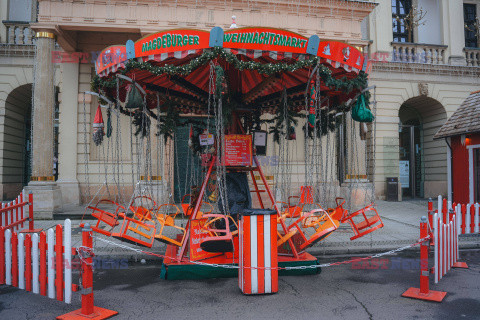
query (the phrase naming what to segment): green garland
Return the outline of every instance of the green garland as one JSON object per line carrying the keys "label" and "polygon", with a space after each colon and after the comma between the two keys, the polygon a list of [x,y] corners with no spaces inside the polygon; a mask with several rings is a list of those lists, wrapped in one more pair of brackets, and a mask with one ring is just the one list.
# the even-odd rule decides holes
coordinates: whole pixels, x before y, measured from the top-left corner
{"label": "green garland", "polygon": [[176,128],[176,127],[180,125],[180,116],[178,110],[178,106],[171,102],[167,102],[161,107],[166,109],[165,112],[165,116],[157,115],[158,117],[157,131],[156,136],[163,135],[166,143],[169,138],[173,138]]}
{"label": "green garland", "polygon": [[276,143],[280,143],[280,137],[283,135],[288,135],[290,128],[296,126],[298,123],[297,117],[298,118],[302,117],[303,115],[295,111],[291,108],[284,108],[285,104],[288,104],[288,101],[285,101],[286,96],[284,96],[276,114],[274,118],[269,120],[264,120],[264,122],[269,123],[274,123],[274,125],[269,127],[269,133],[273,135],[273,139]]}
{"label": "green garland", "polygon": [[[316,65],[321,59],[316,56],[310,56],[304,60],[298,60],[292,63],[279,62],[275,63],[263,63],[255,61],[242,61],[234,54],[219,47],[216,47],[209,50],[205,50],[199,57],[191,60],[188,64],[179,66],[168,64],[161,66],[154,65],[149,62],[139,62],[133,59],[126,61],[125,68],[120,71],[120,74],[126,74],[134,69],[147,71],[154,75],[159,76],[164,74],[175,75],[185,75],[189,74],[200,66],[206,64],[210,61],[217,58],[223,58],[228,63],[238,70],[255,70],[261,74],[270,75],[283,72],[292,72],[299,69]],[[354,89],[364,89],[367,85],[367,74],[361,71],[357,77],[350,80],[345,77],[338,79],[332,76],[331,70],[327,67],[323,65],[319,65],[320,76],[326,86],[349,93]],[[92,91],[97,92],[101,89],[110,89],[116,87],[116,78],[114,77],[104,79],[96,75],[92,78],[91,87]]]}

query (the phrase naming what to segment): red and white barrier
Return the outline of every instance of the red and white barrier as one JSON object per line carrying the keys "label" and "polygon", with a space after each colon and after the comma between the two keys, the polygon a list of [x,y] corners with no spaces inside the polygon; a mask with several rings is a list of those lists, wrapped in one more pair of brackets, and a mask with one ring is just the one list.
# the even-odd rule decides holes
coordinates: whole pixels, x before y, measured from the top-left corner
{"label": "red and white barrier", "polygon": [[0,265],[0,283],[14,286],[38,294],[46,296],[48,291],[48,297],[54,299],[68,303],[71,303],[72,288],[72,258],[71,235],[71,222],[68,218],[64,223],[64,226],[56,225],[55,237],[53,229],[49,229],[47,234],[44,232],[31,234],[18,233],[9,229],[0,229],[0,239],[4,237],[3,246],[0,246],[0,255],[4,257],[2,265]]}
{"label": "red and white barrier", "polygon": [[[420,224],[420,239],[427,239],[426,240],[421,243],[420,252],[420,284],[419,288],[411,287],[402,294],[403,298],[404,297],[430,301],[441,302],[444,298],[446,296],[446,292],[431,290],[429,288],[429,280],[430,270],[428,265],[428,261],[430,241],[433,235],[428,229],[427,221],[428,221],[426,217],[422,217]],[[435,221],[440,218],[435,215]],[[438,261],[435,258],[435,262]],[[437,264],[435,263],[435,267]]]}
{"label": "red and white barrier", "polygon": [[[72,291],[77,291],[79,286],[72,284],[72,255],[77,254],[77,249],[71,247],[71,221],[66,219],[63,226],[58,224],[54,230],[50,228],[46,234],[43,230],[40,234],[19,233],[13,232],[9,229],[0,228],[0,245],[0,255],[3,259],[0,265],[0,283],[14,286],[38,294],[67,303],[71,303]],[[106,319],[118,314],[118,312],[94,306],[93,285],[93,255],[92,230],[87,223],[82,233],[82,246],[78,248],[78,255],[81,261],[82,279],[82,305],[80,309],[58,317],[57,319],[71,320],[76,319]]]}
{"label": "red and white barrier", "polygon": [[239,264],[239,287],[244,294],[257,294],[274,293],[278,291],[278,282],[277,239],[277,228],[276,211],[272,210],[249,210],[248,214],[246,209],[241,218],[239,229],[239,245],[240,249]]}
{"label": "red and white barrier", "polygon": [[[447,292],[435,291],[429,289],[429,275],[432,271],[435,277],[435,284],[452,268],[468,268],[466,264],[462,262],[458,262],[459,257],[458,238],[457,226],[458,222],[453,211],[444,216],[441,209],[448,209],[448,203],[443,203],[439,204],[439,212],[433,212],[433,205],[431,200],[428,205],[428,211],[429,219],[422,217],[420,225],[420,239],[430,239],[422,242],[420,251],[421,263],[420,284],[419,288],[412,287],[403,293],[402,296],[412,298],[431,301],[440,302],[445,298]],[[434,266],[433,271],[428,267],[429,246],[434,245]],[[429,223],[430,228],[427,227],[427,220]]]}
{"label": "red and white barrier", "polygon": [[29,225],[29,228],[22,232],[37,232],[42,230],[34,230],[33,205],[33,196],[31,193],[27,195],[23,189],[19,196],[11,202],[5,203],[0,203],[0,228],[8,229],[12,229],[14,231],[18,231],[23,228],[25,223],[28,221]]}
{"label": "red and white barrier", "polygon": [[455,215],[452,215],[451,220],[447,223],[442,222],[439,214],[435,213],[433,216],[433,222],[434,252],[434,257],[435,265],[434,263],[435,283],[436,283],[456,264],[459,257],[458,242],[457,224]]}
{"label": "red and white barrier", "polygon": [[480,205],[477,203],[473,204],[456,204],[455,209],[455,213],[457,217],[458,221],[457,229],[459,234],[476,234],[480,233],[480,224],[479,211]]}
{"label": "red and white barrier", "polygon": [[453,203],[453,204],[440,196],[438,196],[438,212],[441,213],[440,217],[442,221],[446,221],[446,216],[449,214],[450,210],[453,210],[456,216],[457,224],[457,232],[459,235],[464,234],[476,234],[480,233],[480,204],[478,203],[461,204]]}

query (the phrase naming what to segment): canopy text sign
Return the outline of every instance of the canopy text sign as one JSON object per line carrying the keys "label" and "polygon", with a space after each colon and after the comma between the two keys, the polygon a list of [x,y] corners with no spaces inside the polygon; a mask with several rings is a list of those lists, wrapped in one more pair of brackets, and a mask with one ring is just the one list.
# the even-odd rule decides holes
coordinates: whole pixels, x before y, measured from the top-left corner
{"label": "canopy text sign", "polygon": [[285,30],[268,28],[243,28],[227,31],[225,32],[223,42],[225,48],[276,51],[298,53],[306,53],[307,42],[307,38],[299,34]]}
{"label": "canopy text sign", "polygon": [[191,29],[185,29],[181,30],[172,30],[155,33],[147,36],[135,42],[135,56],[138,57],[180,51],[203,49],[209,47],[209,37],[210,33],[206,31]]}

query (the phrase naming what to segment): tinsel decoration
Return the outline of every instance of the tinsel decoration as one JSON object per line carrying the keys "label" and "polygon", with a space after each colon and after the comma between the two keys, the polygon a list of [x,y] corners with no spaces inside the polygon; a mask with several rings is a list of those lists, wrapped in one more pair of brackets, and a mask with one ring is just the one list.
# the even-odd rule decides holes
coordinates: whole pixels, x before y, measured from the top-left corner
{"label": "tinsel decoration", "polygon": [[96,146],[98,146],[103,142],[104,132],[103,128],[104,126],[103,118],[101,108],[99,104],[96,111],[96,113],[93,124],[93,140]]}
{"label": "tinsel decoration", "polygon": [[140,133],[143,138],[149,134],[150,130],[151,121],[149,116],[146,113],[139,110],[135,110],[133,117],[132,124],[136,127],[135,136],[139,135]]}
{"label": "tinsel decoration", "polygon": [[96,146],[100,146],[103,141],[104,133],[103,128],[99,128],[93,132],[93,140]]}
{"label": "tinsel decoration", "polygon": [[107,138],[110,138],[112,134],[113,129],[112,128],[111,111],[111,110],[109,107],[107,110],[107,127],[106,134]]}
{"label": "tinsel decoration", "polygon": [[312,79],[311,83],[310,94],[309,110],[308,117],[308,121],[307,121],[310,128],[313,128],[315,124],[315,102],[316,94],[315,85],[315,81]]}

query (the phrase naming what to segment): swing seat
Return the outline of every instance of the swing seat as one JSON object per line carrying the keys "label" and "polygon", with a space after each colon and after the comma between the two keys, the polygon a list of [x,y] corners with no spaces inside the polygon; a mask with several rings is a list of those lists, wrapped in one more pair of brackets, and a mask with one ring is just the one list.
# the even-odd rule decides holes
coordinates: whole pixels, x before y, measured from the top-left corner
{"label": "swing seat", "polygon": [[[304,204],[300,202],[300,197],[298,196],[290,196],[288,199],[288,213],[289,213],[288,217],[291,218],[296,218],[300,216],[302,212],[304,205]],[[296,205],[292,205],[291,203],[291,199],[294,198],[299,199],[297,204]]]}
{"label": "swing seat", "polygon": [[384,226],[382,221],[377,211],[372,204],[349,215],[342,219],[342,223],[347,222],[350,224],[355,235],[349,239],[352,241],[370,233]]}
{"label": "swing seat", "polygon": [[297,233],[297,229],[291,229],[293,230],[289,230],[286,234],[283,234],[279,231],[277,231],[277,237],[278,235],[277,242],[277,246],[281,246],[282,245],[295,235]]}
{"label": "swing seat", "polygon": [[[151,228],[147,225],[154,225],[155,223],[152,218],[152,211],[157,206],[154,200],[147,196],[138,196],[133,198],[128,208],[133,212],[132,219],[141,223],[132,223],[128,225],[128,230],[148,239],[150,239],[151,234]],[[140,199],[142,205],[145,199],[152,202],[152,207],[148,208],[148,209],[142,206],[136,205]],[[126,214],[122,212],[118,214],[121,218],[125,218]]]}
{"label": "swing seat", "polygon": [[[340,222],[334,219],[330,216],[328,212],[322,209],[315,209],[305,214],[298,219],[289,226],[289,231],[293,229],[297,231],[300,235],[300,239],[297,250],[303,251],[308,248],[325,239],[336,230],[339,226]],[[308,236],[304,231],[304,230],[312,227],[315,231],[312,236]]]}
{"label": "swing seat", "polygon": [[156,233],[156,228],[154,223],[145,221],[139,220],[136,215],[129,217],[125,214],[120,216],[122,216],[123,221],[119,232],[112,233],[112,237],[114,237],[122,241],[127,242],[133,244],[138,244],[150,248],[153,246],[154,237]]}
{"label": "swing seat", "polygon": [[[95,206],[88,206],[87,208],[92,210],[91,216],[97,219],[96,224],[91,226],[92,230],[96,232],[107,236],[111,236],[112,232],[104,229],[101,225],[106,225],[105,227],[112,229],[119,224],[118,220],[119,214],[121,214],[120,210],[125,210],[125,208],[119,204],[111,200],[106,199],[102,199],[97,202]],[[116,206],[116,209],[114,213],[98,208],[102,204],[107,204]]]}
{"label": "swing seat", "polygon": [[[151,198],[147,196],[137,196],[132,199],[132,200],[129,206],[129,208],[134,214],[134,215],[137,219],[142,221],[145,220],[153,221],[152,212],[156,209],[157,205],[155,201]],[[144,205],[143,207],[144,201],[152,202],[151,203],[151,207],[150,205],[147,209]],[[137,204],[140,200],[141,205],[137,205]]]}
{"label": "swing seat", "polygon": [[[203,227],[203,231],[209,235],[200,240],[200,246],[202,250],[211,253],[218,253],[233,252],[234,248],[233,237],[238,234],[238,226],[234,219],[230,215],[214,214],[206,214],[202,217],[209,219]],[[236,230],[231,231],[230,224],[230,220]],[[224,222],[224,225],[218,226],[221,222]]]}
{"label": "swing seat", "polygon": [[185,201],[184,201],[187,196],[191,198],[189,199],[192,199],[192,195],[190,194],[185,194],[182,198],[181,202],[181,206],[183,211],[183,213],[185,216],[189,216],[193,213],[195,206],[189,203],[185,203]]}
{"label": "swing seat", "polygon": [[[277,201],[275,205],[276,209],[280,213],[277,219],[277,225],[279,224],[286,223],[286,218],[290,218],[290,213],[288,204],[284,202]],[[277,231],[277,246],[279,247],[289,240],[291,238],[297,233],[297,229],[293,229],[291,230],[287,230],[286,234],[282,232],[278,230]],[[285,209],[283,212],[282,214],[283,209]]]}
{"label": "swing seat", "polygon": [[[159,232],[155,235],[155,239],[161,242],[168,244],[172,244],[176,246],[181,247],[185,238],[185,228],[177,226],[175,223],[175,219],[182,211],[174,204],[163,204],[158,207],[155,215],[158,223],[160,224]],[[172,228],[180,231],[180,237],[176,236],[175,238],[171,238],[164,234],[165,227]],[[176,211],[170,214],[166,212],[170,206]],[[165,213],[160,213],[162,208],[164,207]]]}
{"label": "swing seat", "polygon": [[347,215],[348,217],[348,211],[342,207],[345,203],[345,199],[340,197],[337,197],[335,201],[336,201],[336,205],[337,205],[335,209],[331,208],[330,207],[327,211],[332,219],[335,220],[342,221]]}

